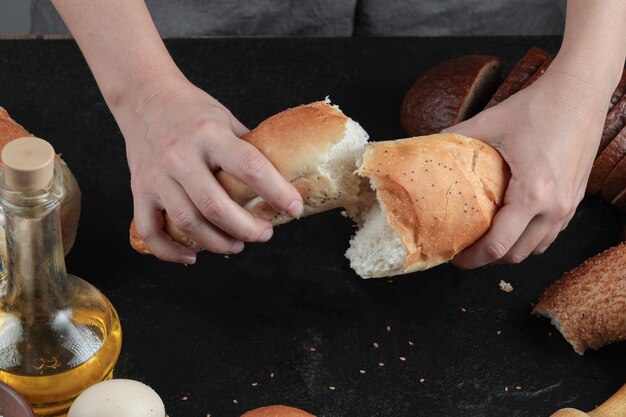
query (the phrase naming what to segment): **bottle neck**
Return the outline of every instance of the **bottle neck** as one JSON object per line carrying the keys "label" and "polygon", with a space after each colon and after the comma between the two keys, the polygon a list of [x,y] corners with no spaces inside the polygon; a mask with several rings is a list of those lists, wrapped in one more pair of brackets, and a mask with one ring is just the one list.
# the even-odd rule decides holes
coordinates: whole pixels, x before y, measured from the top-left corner
{"label": "bottle neck", "polygon": [[58,182],[58,174],[51,185],[48,189],[31,192],[15,192],[7,189],[4,184],[3,177],[0,177],[0,204],[4,210],[6,243],[7,247],[6,265],[7,271],[5,301],[5,307],[21,309],[27,306],[36,317],[64,308],[65,281],[66,273],[60,227],[60,204],[62,197],[62,188]]}

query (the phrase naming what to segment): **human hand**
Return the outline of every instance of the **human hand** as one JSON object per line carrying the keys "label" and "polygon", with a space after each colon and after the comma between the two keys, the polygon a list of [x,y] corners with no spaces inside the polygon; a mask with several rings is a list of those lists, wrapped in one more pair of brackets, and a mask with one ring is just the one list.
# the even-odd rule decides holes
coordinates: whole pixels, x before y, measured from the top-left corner
{"label": "human hand", "polygon": [[532,85],[496,106],[486,110],[472,118],[445,130],[481,139],[495,147],[510,166],[512,175],[504,199],[504,204],[494,217],[491,229],[479,240],[454,258],[452,263],[466,269],[475,268],[492,262],[503,263],[519,263],[530,255],[543,253],[567,225],[583,197],[602,131],[608,100],[575,75],[561,70],[556,60],[548,71]]}
{"label": "human hand", "polygon": [[143,88],[145,99],[140,100],[137,106],[123,106],[112,108],[126,141],[128,161],[131,173],[131,186],[133,194],[135,223],[139,234],[148,245],[152,253],[160,259],[188,264],[195,263],[195,252],[171,239],[163,230],[164,222],[164,209],[177,227],[204,249],[218,253],[236,253],[243,250],[244,242],[265,242],[272,237],[272,224],[255,217],[230,199],[213,174],[220,169],[246,183],[277,210],[296,218],[302,212],[302,199],[294,187],[281,176],[267,159],[253,146],[238,138],[248,131],[223,105],[206,93],[181,77],[159,83],[159,89]]}

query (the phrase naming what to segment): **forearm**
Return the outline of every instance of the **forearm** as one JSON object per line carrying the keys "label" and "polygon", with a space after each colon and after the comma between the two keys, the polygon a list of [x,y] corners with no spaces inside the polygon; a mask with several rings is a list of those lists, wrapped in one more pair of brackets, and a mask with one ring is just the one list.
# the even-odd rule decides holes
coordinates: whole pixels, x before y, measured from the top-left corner
{"label": "forearm", "polygon": [[563,41],[559,52],[549,70],[572,79],[576,84],[576,90],[586,93],[593,92],[595,97],[607,105],[610,96],[621,76],[626,55],[626,2],[622,0],[569,0],[567,7],[566,25]]}
{"label": "forearm", "polygon": [[153,23],[143,0],[53,0],[54,5],[70,30],[82,51],[109,106],[114,111],[119,108],[137,106],[151,93],[152,85],[165,79],[183,78],[166,49]]}

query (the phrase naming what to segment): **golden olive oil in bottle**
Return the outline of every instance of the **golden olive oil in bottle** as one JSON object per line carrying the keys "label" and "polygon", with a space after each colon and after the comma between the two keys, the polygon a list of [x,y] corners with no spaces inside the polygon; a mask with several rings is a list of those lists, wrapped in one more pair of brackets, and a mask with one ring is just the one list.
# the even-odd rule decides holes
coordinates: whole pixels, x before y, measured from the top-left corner
{"label": "golden olive oil in bottle", "polygon": [[107,298],[91,284],[66,272],[62,245],[59,208],[63,197],[63,184],[59,167],[55,167],[53,148],[46,142],[37,138],[21,138],[7,144],[1,153],[4,168],[0,174],[0,203],[4,216],[6,247],[3,276],[0,280],[0,379],[18,391],[31,405],[38,416],[65,416],[73,400],[89,386],[111,377],[121,349],[121,328],[117,313]]}

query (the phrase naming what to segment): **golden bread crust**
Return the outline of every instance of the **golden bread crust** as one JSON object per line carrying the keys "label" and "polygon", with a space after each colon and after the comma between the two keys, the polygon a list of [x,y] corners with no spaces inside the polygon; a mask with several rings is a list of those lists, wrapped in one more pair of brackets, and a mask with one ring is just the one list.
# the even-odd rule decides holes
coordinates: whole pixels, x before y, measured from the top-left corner
{"label": "golden bread crust", "polygon": [[311,414],[299,409],[291,407],[280,405],[274,405],[272,406],[261,407],[247,412],[240,417],[316,417]]}
{"label": "golden bread crust", "polygon": [[367,146],[359,173],[369,179],[388,215],[388,222],[400,235],[409,253],[401,273],[406,273],[426,269],[447,261],[479,238],[489,229],[492,219],[500,205],[510,177],[508,166],[497,151],[481,141],[454,134],[438,134],[427,136],[375,143]]}

